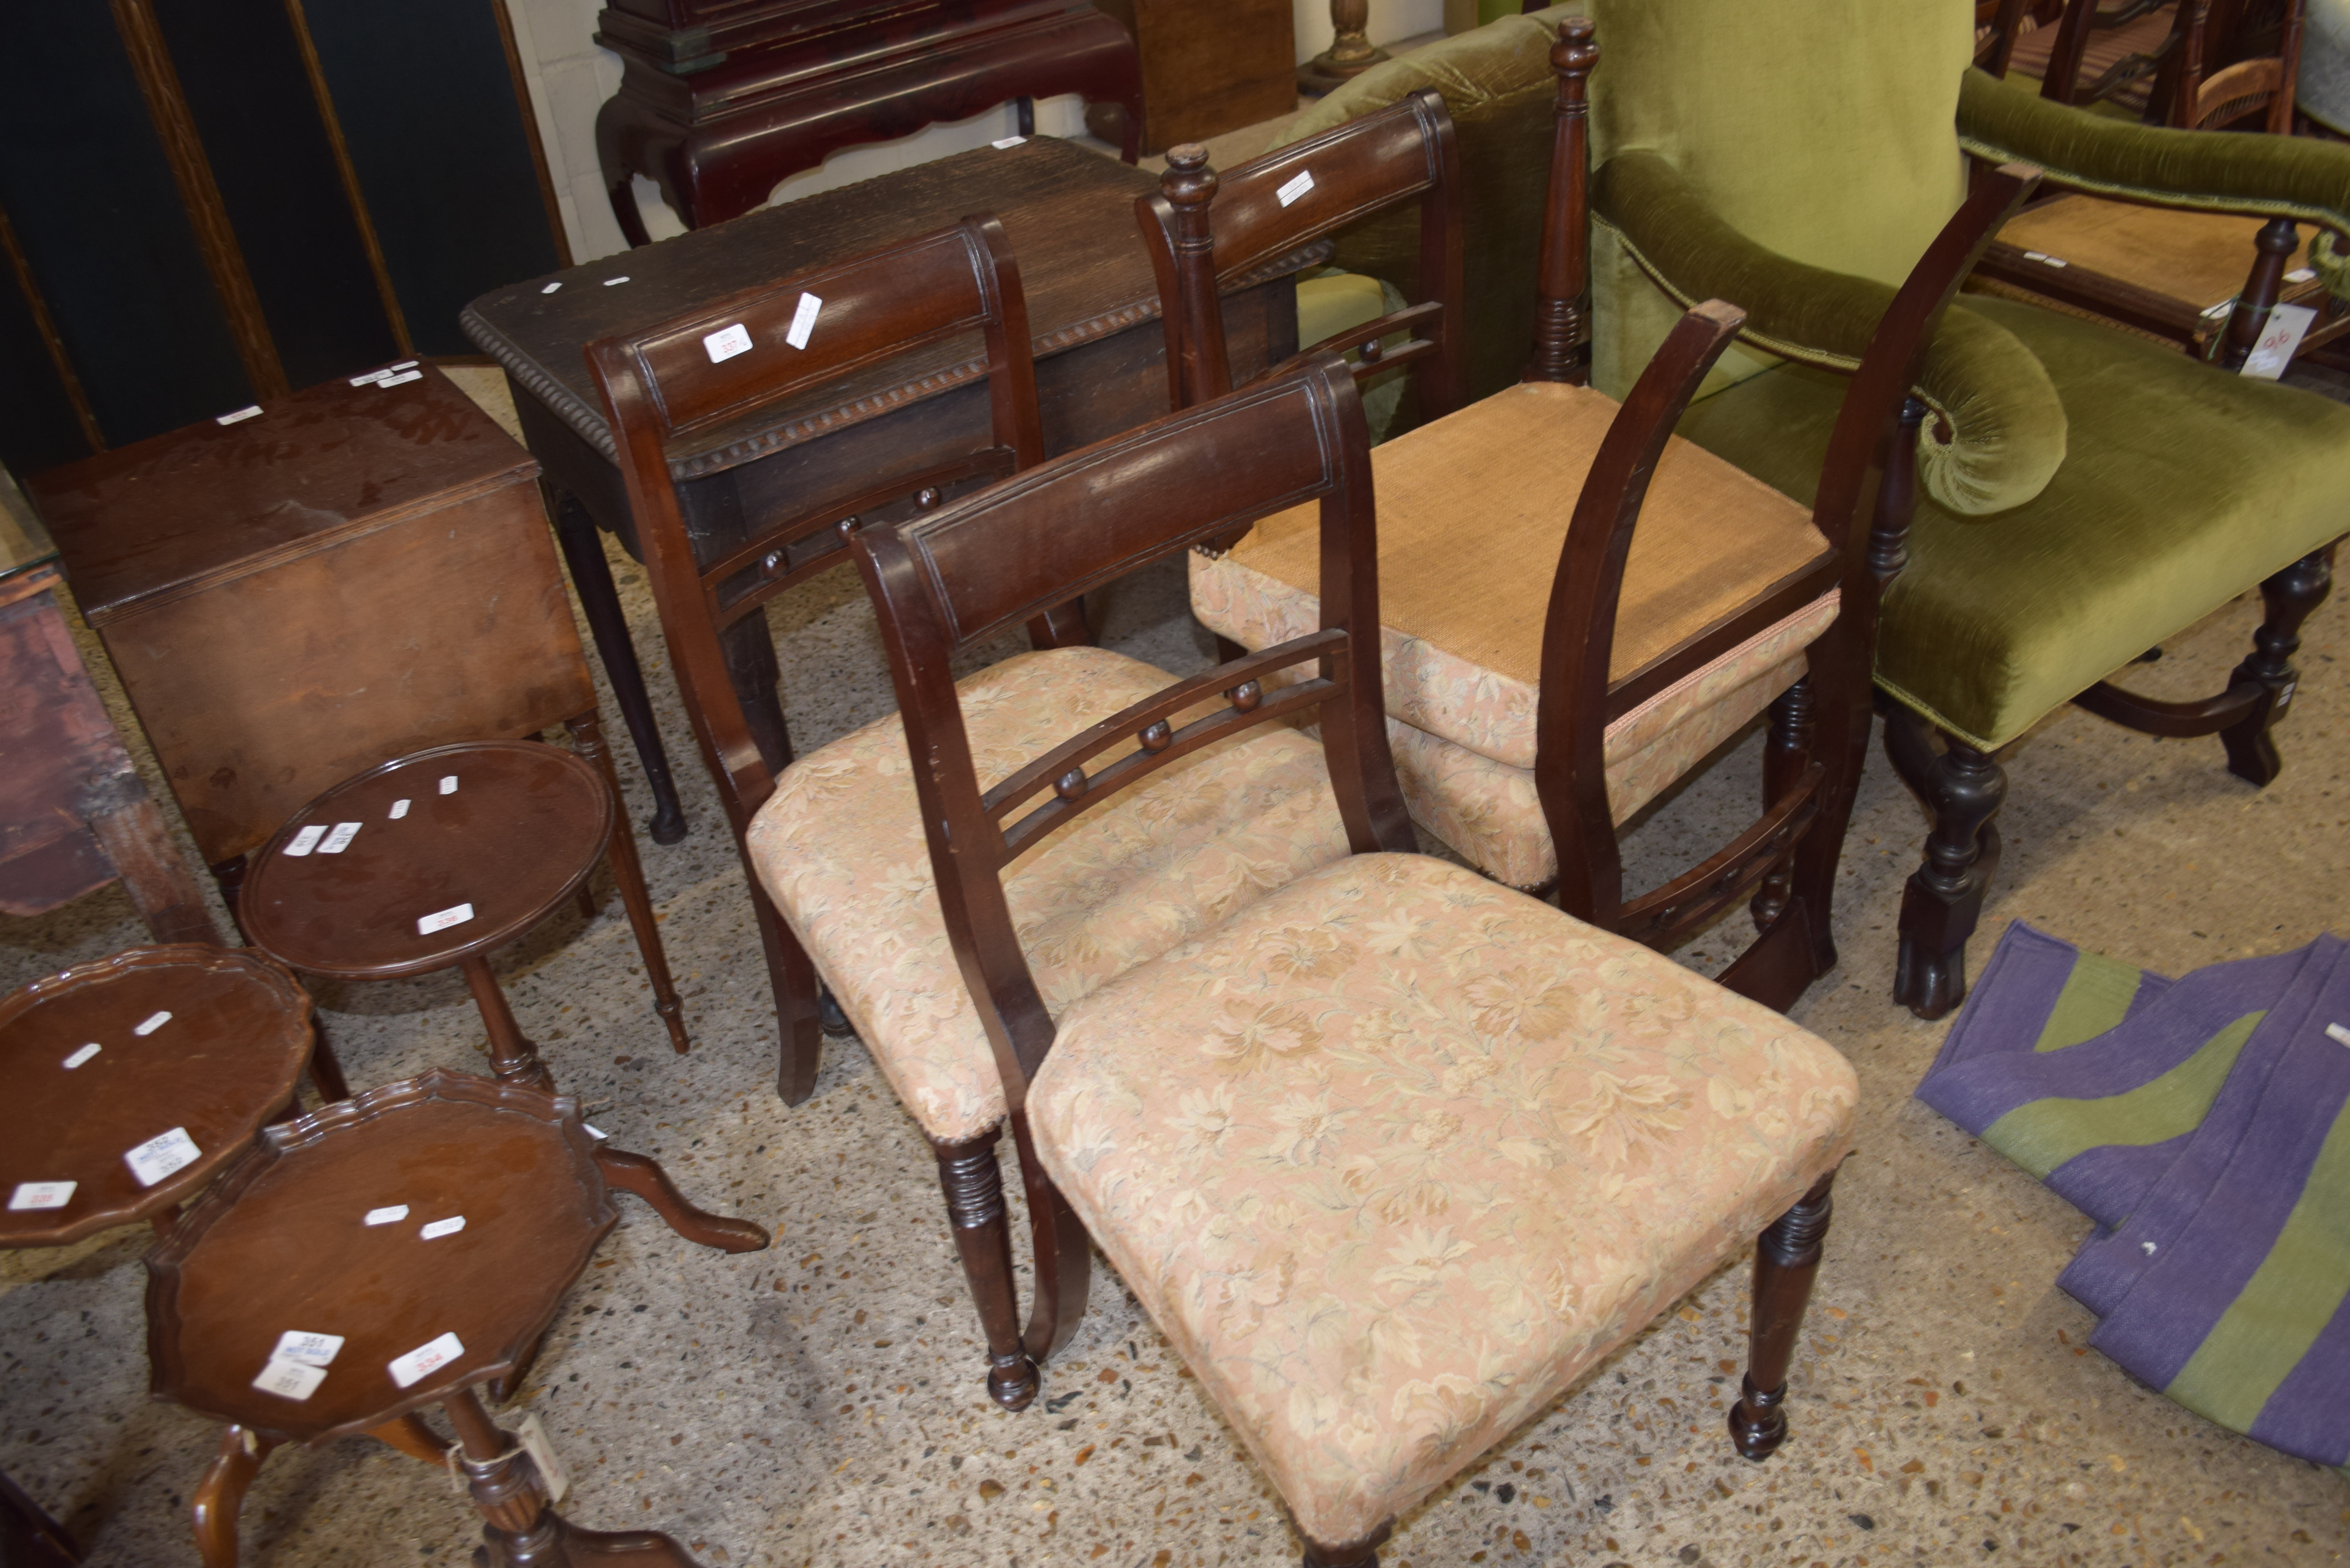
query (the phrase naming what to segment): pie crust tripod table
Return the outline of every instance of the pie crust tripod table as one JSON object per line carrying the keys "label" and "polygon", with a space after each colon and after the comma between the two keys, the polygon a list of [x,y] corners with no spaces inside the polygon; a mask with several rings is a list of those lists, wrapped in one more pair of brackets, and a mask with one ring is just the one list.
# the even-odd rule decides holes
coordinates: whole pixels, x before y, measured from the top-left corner
{"label": "pie crust tripod table", "polygon": [[533,1088],[436,1068],[268,1131],[148,1257],[150,1355],[154,1395],[231,1425],[197,1495],[198,1532],[208,1566],[234,1562],[236,1508],[263,1458],[281,1441],[319,1442],[403,1423],[437,1447],[419,1411],[438,1403],[454,1431],[458,1458],[485,1525],[476,1562],[495,1567],[605,1561],[693,1568],[683,1548],[662,1533],[583,1532],[551,1509],[538,1466],[473,1392],[479,1383],[514,1378],[619,1216],[609,1189],[632,1190],[686,1240],[730,1252],[762,1250],[769,1238],[759,1225],[694,1210],[651,1158],[597,1146],[574,1101]]}

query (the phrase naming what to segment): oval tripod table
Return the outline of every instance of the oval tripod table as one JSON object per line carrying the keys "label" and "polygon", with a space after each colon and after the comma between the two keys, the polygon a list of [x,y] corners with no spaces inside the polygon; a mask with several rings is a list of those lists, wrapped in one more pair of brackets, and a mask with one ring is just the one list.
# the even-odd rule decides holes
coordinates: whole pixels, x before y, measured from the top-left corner
{"label": "oval tripod table", "polygon": [[197,1530],[207,1568],[234,1563],[236,1510],[263,1458],[284,1440],[315,1444],[404,1421],[431,1438],[417,1412],[438,1403],[453,1428],[458,1457],[484,1521],[483,1561],[493,1566],[611,1561],[693,1568],[684,1550],[665,1534],[580,1531],[553,1511],[535,1463],[473,1392],[484,1381],[515,1382],[562,1301],[619,1217],[609,1189],[631,1190],[687,1241],[731,1252],[762,1250],[769,1239],[761,1226],[693,1209],[653,1159],[598,1145],[572,1100],[525,1085],[435,1068],[267,1131],[149,1255],[149,1345],[154,1394],[230,1425],[196,1500]]}
{"label": "oval tripod table", "polygon": [[485,956],[490,950],[531,929],[585,887],[599,858],[608,859],[674,1051],[683,1054],[690,1045],[640,867],[599,740],[589,732],[577,753],[531,741],[492,741],[438,747],[389,762],[333,787],[295,815],[258,854],[240,893],[240,921],[255,944],[296,971],[351,980],[386,980],[461,966],[486,1025],[493,1069],[499,1080],[553,1090],[553,1081],[534,1044],[523,1034]]}

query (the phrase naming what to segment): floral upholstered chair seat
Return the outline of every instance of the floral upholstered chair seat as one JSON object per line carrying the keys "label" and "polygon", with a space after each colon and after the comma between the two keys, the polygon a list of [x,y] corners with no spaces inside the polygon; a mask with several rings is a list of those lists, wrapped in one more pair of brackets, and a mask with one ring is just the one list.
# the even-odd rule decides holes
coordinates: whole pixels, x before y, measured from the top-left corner
{"label": "floral upholstered chair seat", "polygon": [[[1534,780],[1544,622],[1575,501],[1618,405],[1596,391],[1552,382],[1514,387],[1376,449],[1384,672],[1391,748],[1413,819],[1501,882],[1536,888],[1555,876],[1557,857]],[[1829,554],[1805,507],[1696,447],[1676,439],[1660,462],[1630,550],[1610,665],[1612,683],[1633,677]],[[1804,650],[1835,618],[1834,594],[1810,602],[1615,719],[1605,735],[1608,801],[1616,820],[1625,821],[1805,674]],[[1193,611],[1211,630],[1253,650],[1312,631],[1319,625],[1317,541],[1310,507],[1264,519],[1226,556],[1191,557]],[[1501,561],[1521,562],[1523,572],[1495,572]]]}
{"label": "floral upholstered chair seat", "polygon": [[1027,1100],[1032,1133],[1051,1177],[1272,1479],[1310,1541],[1358,1542],[1523,1421],[1801,1198],[1847,1151],[1857,1084],[1845,1058],[1814,1035],[1639,947],[1441,860],[1377,853],[1347,857],[1265,895],[1222,927],[1107,981],[1067,1007]]}
{"label": "floral upholstered chair seat", "polygon": [[[892,714],[798,759],[781,776],[745,838],[759,876],[899,1097],[935,1140],[975,1137],[1003,1121],[1006,1107],[995,1064],[943,925],[900,719]],[[1121,794],[1051,839],[1005,877],[1006,894],[1043,1000],[1056,1012],[1114,976],[1224,920],[1253,898],[1348,852],[1318,741],[1274,725],[1182,759],[1145,787]],[[957,685],[981,781],[991,786],[1070,734],[1169,686],[1172,676],[1100,648],[1072,648],[1018,655]]]}

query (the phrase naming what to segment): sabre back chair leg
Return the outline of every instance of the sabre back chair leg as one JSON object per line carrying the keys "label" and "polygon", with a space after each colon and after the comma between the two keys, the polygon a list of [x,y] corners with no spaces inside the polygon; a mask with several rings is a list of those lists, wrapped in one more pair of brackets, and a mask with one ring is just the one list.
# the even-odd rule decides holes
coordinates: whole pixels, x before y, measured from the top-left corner
{"label": "sabre back chair leg", "polygon": [[[656,1014],[662,1020],[675,1053],[684,1054],[690,1046],[680,1002],[669,966],[619,784],[608,747],[603,742],[598,717],[592,711],[566,721],[578,753],[596,765],[612,795],[617,816],[604,854],[619,891],[654,995]],[[593,918],[593,903],[583,901],[583,913]],[[582,896],[588,894],[588,883],[582,882]]]}
{"label": "sabre back chair leg", "polygon": [[1039,1366],[1066,1344],[1085,1312],[1089,1290],[1091,1241],[1081,1221],[1046,1175],[1034,1147],[1024,1109],[1012,1114],[1015,1149],[1030,1214],[1035,1279],[1031,1314],[1023,1344],[1032,1362]]}
{"label": "sabre back chair leg", "polygon": [[1023,1340],[1013,1274],[1008,1221],[996,1149],[1001,1135],[1000,1127],[972,1139],[932,1143],[951,1225],[985,1337],[990,1366],[986,1385],[991,1397],[1006,1410],[1024,1410],[1038,1392],[1040,1374]]}
{"label": "sabre back chair leg", "polygon": [[811,1096],[821,1060],[824,1032],[819,1016],[819,984],[814,965],[767,895],[746,855],[744,858],[749,894],[761,938],[781,1033],[776,1092],[789,1106],[803,1103]]}
{"label": "sabre back chair leg", "polygon": [[1933,816],[1921,865],[1905,885],[1894,998],[1921,1019],[1940,1019],[1960,1002],[1966,992],[1965,945],[1974,929],[1999,855],[1995,818],[2007,787],[2003,770],[1991,756],[1947,735],[1943,754],[1933,755],[1926,722],[1898,702],[1887,702],[1886,748],[1897,772]]}
{"label": "sabre back chair leg", "polygon": [[2270,732],[2288,711],[2299,678],[2292,660],[2300,645],[2300,628],[2329,597],[2335,545],[2329,545],[2296,561],[2261,584],[2267,616],[2254,635],[2254,650],[2230,675],[2230,685],[2250,680],[2265,688],[2268,695],[2242,721],[2220,732],[2230,773],[2262,787],[2279,776],[2282,763]]}
{"label": "sabre back chair leg", "polygon": [[1739,1399],[1729,1413],[1728,1425],[1734,1446],[1743,1457],[1758,1461],[1768,1458],[1783,1442],[1789,1428],[1783,1407],[1791,1362],[1821,1258],[1832,1211],[1831,1191],[1835,1172],[1823,1177],[1802,1199],[1764,1231],[1758,1241],[1752,1283],[1749,1366]]}

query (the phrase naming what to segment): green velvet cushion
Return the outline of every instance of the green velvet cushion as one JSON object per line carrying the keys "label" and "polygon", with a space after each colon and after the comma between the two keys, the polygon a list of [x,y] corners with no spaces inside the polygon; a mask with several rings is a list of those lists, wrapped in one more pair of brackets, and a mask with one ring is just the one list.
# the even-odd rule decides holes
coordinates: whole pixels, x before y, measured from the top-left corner
{"label": "green velvet cushion", "polygon": [[[2164,347],[2092,323],[1991,296],[1970,296],[1970,306],[2015,334],[2047,369],[2071,413],[2071,455],[2049,486],[2032,503],[1989,519],[1960,518],[1921,498],[1910,537],[1910,563],[1887,594],[1877,669],[1881,686],[1952,733],[1986,749],[2007,743],[2043,714],[2293,560],[2350,529],[2350,407],[2275,383],[2229,375]],[[1693,407],[1680,429],[1690,439],[1798,499],[1809,500],[1846,382],[1832,373],[1789,364]]]}
{"label": "green velvet cushion", "polygon": [[[1967,150],[1994,161],[2019,161],[2038,164],[2069,185],[2159,204],[2291,218],[2339,232],[2350,229],[2350,146],[2306,138],[2177,130],[2127,123],[2053,103],[1970,68],[1963,73],[1957,124]],[[2350,269],[2331,243],[2313,245],[2312,258],[2333,293],[2350,298]]]}
{"label": "green velvet cushion", "polygon": [[[1734,302],[1748,313],[1743,337],[1787,358],[1846,371],[1855,369],[1896,292],[1888,284],[1788,260],[1755,243],[1722,220],[1660,155],[1637,150],[1618,155],[1598,171],[1593,203],[1649,276],[1684,306],[1711,297]],[[1929,493],[1951,511],[1974,516],[2005,511],[2039,494],[2064,460],[2067,427],[2064,406],[2041,364],[2011,333],[1961,305],[1946,312],[1916,389],[1941,418],[1928,422],[1919,438],[1921,473]]]}

